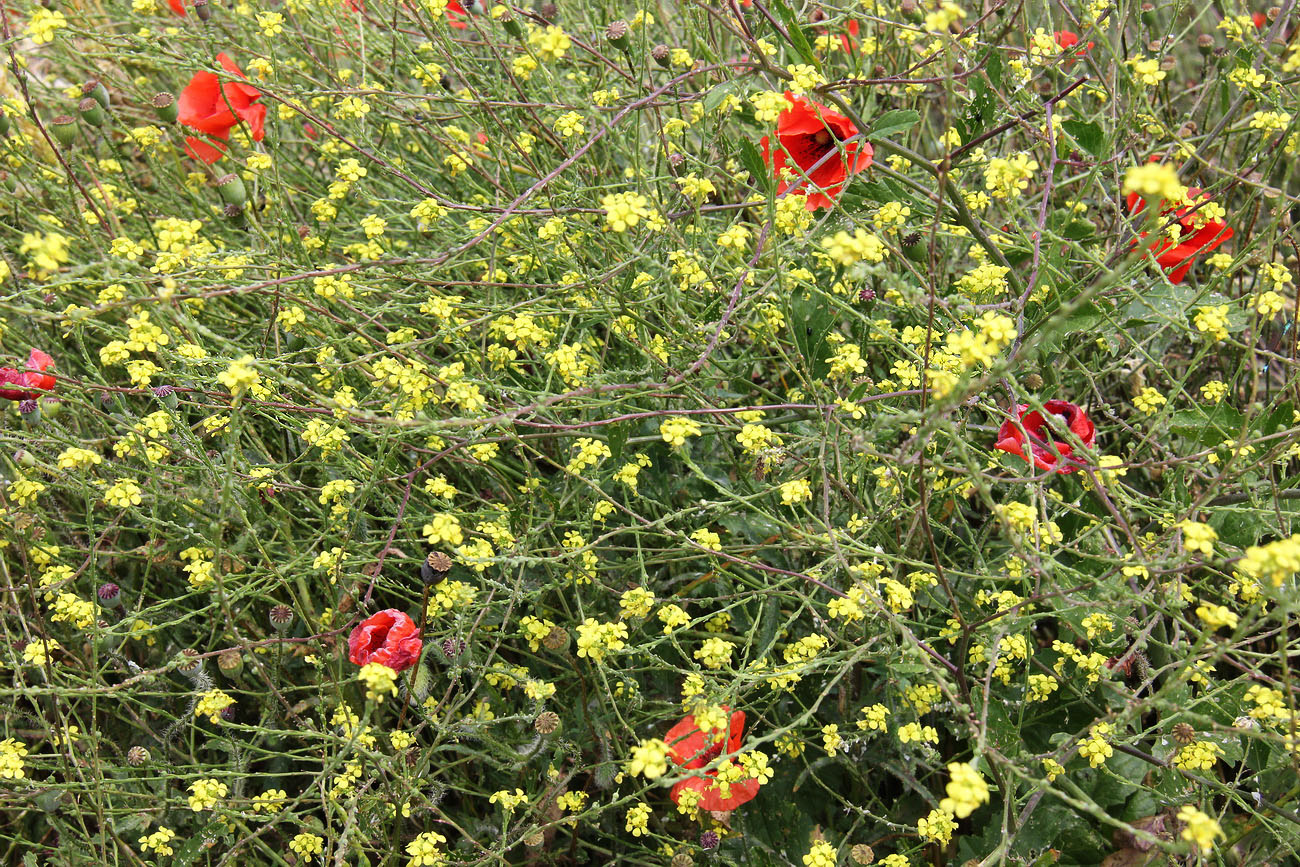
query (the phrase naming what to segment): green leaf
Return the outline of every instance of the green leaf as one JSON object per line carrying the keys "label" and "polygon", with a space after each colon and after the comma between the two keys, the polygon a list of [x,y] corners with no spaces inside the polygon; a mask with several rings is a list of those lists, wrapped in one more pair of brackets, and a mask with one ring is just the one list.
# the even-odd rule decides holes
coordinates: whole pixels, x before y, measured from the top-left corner
{"label": "green leaf", "polygon": [[881,140],[899,132],[906,131],[919,122],[920,114],[913,110],[893,110],[887,112],[879,117],[868,134],[870,140]]}
{"label": "green leaf", "polygon": [[1294,404],[1290,401],[1286,401],[1277,407],[1260,422],[1260,433],[1265,436],[1271,435],[1281,430],[1288,428],[1293,424],[1294,414]]}
{"label": "green leaf", "polygon": [[1075,120],[1067,120],[1062,122],[1062,126],[1081,147],[1093,156],[1102,156],[1105,149],[1105,138],[1101,126],[1095,123]]}
{"label": "green leaf", "polygon": [[1219,405],[1214,407],[1183,410],[1173,412],[1170,422],[1170,428],[1173,433],[1186,437],[1206,446],[1216,446],[1228,439],[1234,439],[1240,434],[1243,417],[1241,412],[1228,406]]}
{"label": "green leaf", "polygon": [[828,334],[837,317],[835,308],[823,295],[817,294],[792,299],[789,323],[795,345],[803,356],[811,379],[820,381],[829,371],[826,347]]}
{"label": "green leaf", "polygon": [[625,423],[610,425],[607,429],[607,445],[610,450],[612,459],[620,459],[629,435],[628,425]]}
{"label": "green leaf", "polygon": [[794,13],[783,0],[772,0],[772,4],[782,18],[789,36],[790,46],[800,61],[820,69],[820,65],[808,36],[804,31]]}
{"label": "green leaf", "polygon": [[738,141],[740,160],[757,186],[766,191],[769,187],[771,180],[771,174],[767,169],[760,153],[755,145],[747,139],[741,137]]}

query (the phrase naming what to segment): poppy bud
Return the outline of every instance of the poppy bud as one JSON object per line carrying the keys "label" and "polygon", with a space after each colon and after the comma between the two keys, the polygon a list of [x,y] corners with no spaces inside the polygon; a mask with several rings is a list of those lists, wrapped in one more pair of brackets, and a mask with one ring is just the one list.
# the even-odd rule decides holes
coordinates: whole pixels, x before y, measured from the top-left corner
{"label": "poppy bud", "polygon": [[609,25],[605,32],[605,38],[612,46],[625,53],[630,50],[629,28],[625,21],[620,20],[616,20]]}
{"label": "poppy bud", "polygon": [[10,193],[16,192],[18,187],[17,180],[15,176],[7,172],[0,172],[0,188]]}
{"label": "poppy bud", "polygon": [[175,98],[171,93],[165,92],[160,92],[152,98],[151,102],[157,116],[163,121],[167,123],[174,123],[178,115],[178,111]]}
{"label": "poppy bud", "polygon": [[651,49],[650,54],[651,58],[660,66],[664,68],[668,68],[670,53],[669,48],[664,44],[661,43],[656,45]]}
{"label": "poppy bud", "polygon": [[51,131],[58,142],[65,147],[69,147],[75,142],[77,130],[74,119],[67,115],[59,115],[51,120]]}
{"label": "poppy bud", "polygon": [[102,106],[92,97],[86,97],[78,104],[78,111],[82,119],[91,125],[97,127],[102,126],[105,120],[105,115]]}
{"label": "poppy bud", "polygon": [[221,198],[225,203],[242,207],[247,201],[247,191],[241,178],[235,173],[229,173],[217,179],[215,183]]}
{"label": "poppy bud", "polygon": [[93,79],[82,85],[82,93],[83,97],[91,97],[105,109],[109,109],[110,97],[108,90],[101,81]]}
{"label": "poppy bud", "polygon": [[31,452],[25,449],[21,449],[14,453],[14,460],[18,463],[29,468],[36,465],[36,459]]}
{"label": "poppy bud", "polygon": [[11,129],[11,122],[3,110],[0,110],[0,136],[7,136]]}

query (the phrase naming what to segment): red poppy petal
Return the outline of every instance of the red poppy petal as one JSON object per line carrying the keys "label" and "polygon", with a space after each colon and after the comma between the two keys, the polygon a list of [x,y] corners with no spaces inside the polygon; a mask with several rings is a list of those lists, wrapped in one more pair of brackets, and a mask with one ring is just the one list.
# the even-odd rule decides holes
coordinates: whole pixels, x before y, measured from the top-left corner
{"label": "red poppy petal", "polygon": [[220,140],[213,144],[188,135],[185,140],[185,150],[188,155],[205,163],[210,164],[219,159],[225,152],[225,145]]}

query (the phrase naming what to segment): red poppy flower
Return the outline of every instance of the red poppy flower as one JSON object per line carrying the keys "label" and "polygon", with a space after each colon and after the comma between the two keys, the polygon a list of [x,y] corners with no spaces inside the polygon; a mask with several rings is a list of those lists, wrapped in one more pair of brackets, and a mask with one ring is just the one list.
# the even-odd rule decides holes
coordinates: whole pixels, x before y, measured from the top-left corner
{"label": "red poppy flower", "polygon": [[[695,715],[687,715],[670,729],[664,739],[669,747],[669,758],[676,764],[688,770],[702,769],[724,752],[736,753],[742,744],[745,715],[743,711],[732,711],[724,704],[722,709],[729,712],[727,730],[704,733],[696,723]],[[671,800],[678,804],[681,793],[686,790],[698,791],[701,797],[696,806],[711,812],[728,812],[753,799],[757,794],[761,784],[756,779],[748,778],[730,784],[729,795],[725,796],[716,779],[717,770],[706,770],[700,775],[689,777],[675,784],[670,793]]]}
{"label": "red poppy flower", "polygon": [[1268,19],[1264,13],[1256,12],[1251,15],[1252,22],[1257,29],[1262,29],[1268,23]]}
{"label": "red poppy flower", "polygon": [[446,8],[447,18],[447,22],[452,28],[459,29],[466,29],[468,25],[463,21],[467,16],[467,11],[458,0],[449,0]]}
{"label": "red poppy flower", "polygon": [[173,12],[177,15],[182,16],[186,16],[187,12],[185,4],[185,0],[168,0],[168,3]]}
{"label": "red poppy flower", "polygon": [[[774,170],[778,183],[778,194],[797,184],[806,198],[806,205],[809,210],[831,207],[849,175],[857,173],[872,165],[873,149],[869,142],[853,142],[843,145],[843,154],[837,153],[837,144],[859,134],[859,130],[854,123],[839,113],[796,96],[789,91],[784,94],[791,107],[778,116],[776,135],[780,148],[771,148],[768,135],[761,139],[764,162]],[[800,176],[789,182],[782,178],[789,159],[810,179],[807,183]]]}
{"label": "red poppy flower", "polygon": [[418,627],[408,615],[396,609],[386,609],[376,613],[360,623],[351,633],[348,640],[350,661],[355,664],[380,663],[399,673],[415,664],[419,658],[422,646]]}
{"label": "red poppy flower", "polygon": [[56,380],[54,376],[45,372],[54,365],[54,359],[47,353],[32,347],[26,364],[27,370],[22,371],[8,367],[0,367],[0,386],[19,386],[15,388],[0,387],[0,398],[18,401],[33,400],[40,396],[40,392],[53,390]]}
{"label": "red poppy flower", "polygon": [[[1041,470],[1062,473],[1073,472],[1078,459],[1070,459],[1074,447],[1060,438],[1061,430],[1050,442],[1048,437],[1054,423],[1059,423],[1090,448],[1095,442],[1095,425],[1078,405],[1060,400],[1050,400],[1043,404],[1048,416],[1036,410],[1027,413],[1028,405],[1018,405],[1016,410],[1017,420],[1006,420],[1001,426],[994,448],[1029,459]],[[1031,456],[1025,456],[1026,445]]]}
{"label": "red poppy flower", "polygon": [[[1054,37],[1056,42],[1061,49],[1067,50],[1078,44],[1080,40],[1079,36],[1070,30],[1054,31]],[[1075,57],[1082,57],[1090,50],[1094,47],[1095,43],[1089,40],[1085,47],[1081,48],[1075,53]],[[1073,58],[1067,62],[1073,64]]]}
{"label": "red poppy flower", "polygon": [[[259,90],[241,81],[233,80],[221,83],[216,74],[204,70],[195,74],[178,98],[178,121],[216,141],[215,145],[191,136],[186,136],[186,151],[189,155],[206,163],[215,162],[223,153],[231,130],[242,121],[248,124],[254,141],[261,141],[264,137],[264,123],[268,108],[258,102],[262,95]],[[244,74],[237,64],[223,52],[216,59],[229,75],[244,80]]]}
{"label": "red poppy flower", "polygon": [[[1166,237],[1150,246],[1160,267],[1173,270],[1168,275],[1172,283],[1181,283],[1192,266],[1196,256],[1212,251],[1234,235],[1234,230],[1219,220],[1199,220],[1191,207],[1169,207],[1167,203],[1161,201],[1161,215],[1176,215],[1181,232],[1177,242]],[[1131,215],[1139,214],[1146,206],[1146,201],[1135,191],[1126,196],[1126,206]],[[1188,188],[1188,199],[1198,199],[1202,194],[1199,188]],[[1143,231],[1139,237],[1146,237],[1148,233]]]}

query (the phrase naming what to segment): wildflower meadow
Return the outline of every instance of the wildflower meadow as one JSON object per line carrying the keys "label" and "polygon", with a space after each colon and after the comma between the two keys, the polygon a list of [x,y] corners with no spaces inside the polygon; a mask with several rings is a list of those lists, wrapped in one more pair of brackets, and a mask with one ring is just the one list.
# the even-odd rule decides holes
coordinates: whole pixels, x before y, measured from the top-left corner
{"label": "wildflower meadow", "polygon": [[1300,863],[1300,680],[1291,670],[1300,565],[1299,13],[1226,0],[529,0],[0,0],[0,862],[16,865],[392,865],[885,865],[1280,865]]}

